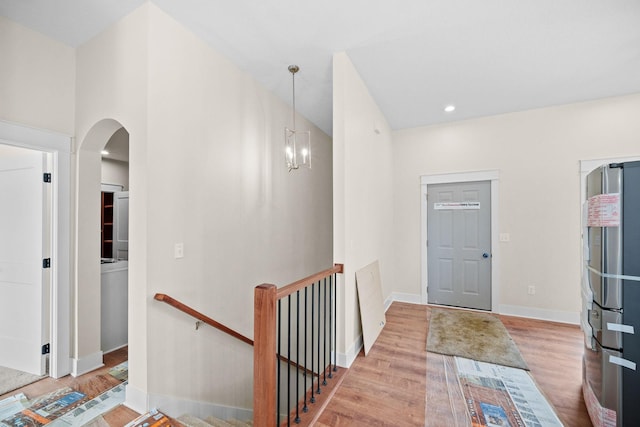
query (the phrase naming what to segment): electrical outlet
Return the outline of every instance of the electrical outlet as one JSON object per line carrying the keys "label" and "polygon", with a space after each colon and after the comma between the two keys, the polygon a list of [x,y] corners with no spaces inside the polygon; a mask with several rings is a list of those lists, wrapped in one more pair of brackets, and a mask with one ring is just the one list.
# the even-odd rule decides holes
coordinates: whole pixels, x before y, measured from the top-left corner
{"label": "electrical outlet", "polygon": [[535,286],[531,285],[529,286],[528,287],[528,294],[530,295],[534,295],[536,293],[536,289]]}
{"label": "electrical outlet", "polygon": [[174,256],[176,259],[183,258],[184,256],[184,244],[182,243],[176,243],[174,246]]}

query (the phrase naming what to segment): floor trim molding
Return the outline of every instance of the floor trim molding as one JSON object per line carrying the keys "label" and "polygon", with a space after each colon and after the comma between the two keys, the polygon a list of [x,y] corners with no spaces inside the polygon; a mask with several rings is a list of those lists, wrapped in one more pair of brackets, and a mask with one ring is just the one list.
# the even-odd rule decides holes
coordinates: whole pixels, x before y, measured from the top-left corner
{"label": "floor trim molding", "polygon": [[103,359],[103,354],[101,351],[79,358],[72,358],[72,369],[71,376],[77,377],[84,374],[104,366]]}
{"label": "floor trim molding", "polygon": [[560,311],[513,305],[503,304],[499,306],[499,314],[522,317],[569,324],[580,325],[580,313],[576,312]]}
{"label": "floor trim molding", "polygon": [[[563,323],[580,325],[580,313],[567,311],[553,310],[522,306],[515,305],[501,304],[498,309],[493,311],[499,314],[527,318]],[[417,304],[423,304],[421,295],[404,293],[392,292],[387,298],[384,303],[385,313],[393,302],[399,302]]]}
{"label": "floor trim molding", "polygon": [[337,352],[337,360],[336,362],[339,367],[349,368],[356,358],[360,351],[364,347],[362,335],[359,335],[349,348],[346,353]]}

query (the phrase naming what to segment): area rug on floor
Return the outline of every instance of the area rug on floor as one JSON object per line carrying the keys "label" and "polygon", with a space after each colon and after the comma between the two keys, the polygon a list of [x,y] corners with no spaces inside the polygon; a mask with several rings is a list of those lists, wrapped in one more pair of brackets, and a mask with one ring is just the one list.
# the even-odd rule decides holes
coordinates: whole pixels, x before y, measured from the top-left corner
{"label": "area rug on floor", "polygon": [[0,395],[7,393],[44,378],[44,376],[35,375],[28,373],[4,367],[0,366]]}
{"label": "area rug on floor", "polygon": [[443,309],[431,308],[427,341],[427,351],[441,354],[464,357],[464,358],[523,369],[528,369],[516,345],[499,319],[493,315],[477,312],[454,309]]}

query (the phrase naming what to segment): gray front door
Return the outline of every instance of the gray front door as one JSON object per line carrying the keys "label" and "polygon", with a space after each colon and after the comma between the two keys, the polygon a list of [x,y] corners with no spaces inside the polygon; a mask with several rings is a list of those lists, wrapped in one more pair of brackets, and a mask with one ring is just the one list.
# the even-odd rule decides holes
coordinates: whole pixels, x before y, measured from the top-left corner
{"label": "gray front door", "polygon": [[491,220],[490,181],[427,185],[427,235],[428,303],[487,310],[491,310]]}

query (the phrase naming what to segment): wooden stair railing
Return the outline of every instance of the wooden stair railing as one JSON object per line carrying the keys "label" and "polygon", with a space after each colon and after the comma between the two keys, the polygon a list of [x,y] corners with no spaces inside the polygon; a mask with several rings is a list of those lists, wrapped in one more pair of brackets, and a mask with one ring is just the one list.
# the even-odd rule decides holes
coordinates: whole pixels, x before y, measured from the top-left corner
{"label": "wooden stair railing", "polygon": [[181,302],[165,294],[157,293],[154,297],[155,300],[160,301],[172,306],[177,309],[229,335],[252,346],[254,345],[254,341],[249,338],[203,314]]}
{"label": "wooden stair railing", "polygon": [[[234,330],[220,323],[183,303],[165,294],[157,293],[154,297],[155,300],[165,303],[197,319],[202,322],[215,328],[231,336],[252,346],[254,346],[254,341]],[[282,362],[286,363],[295,368],[305,369],[296,363],[281,355],[277,358]],[[311,375],[318,375],[307,369],[304,370]]]}
{"label": "wooden stair railing", "polygon": [[[334,278],[336,274],[343,273],[343,264],[335,264],[333,267],[300,280],[278,289],[274,284],[263,284],[255,288],[254,297],[254,336],[255,340],[254,363],[254,427],[275,427],[281,424],[278,393],[279,384],[277,364],[280,348],[279,334],[286,328],[281,328],[278,311],[281,300],[288,298],[288,305],[292,304],[291,296],[295,294],[298,299],[301,291],[305,289],[304,312],[305,320],[308,316],[307,310],[306,288],[318,285],[318,316],[320,312],[320,285],[323,280],[325,285],[323,314],[327,314],[327,300],[326,281],[328,277]],[[331,338],[332,319],[335,327],[335,307],[331,308],[331,288],[337,293],[337,283],[332,284],[330,278],[329,291],[329,328],[323,330],[324,339],[328,333]],[[307,412],[307,397],[309,390],[311,395],[310,403],[314,403],[314,382],[312,376],[311,389],[301,391],[304,398],[303,412]],[[327,377],[332,378],[331,359],[329,356],[329,365],[321,368],[325,376],[321,386],[325,387]],[[318,380],[316,396],[320,394],[320,352],[318,343],[318,372],[314,373]],[[301,423],[297,410],[303,405],[297,404],[295,409],[291,414],[295,419],[294,423]],[[319,415],[318,411],[316,417],[309,421],[302,421],[303,426],[312,424]],[[296,330],[307,330],[307,324],[296,326]],[[291,425],[291,415],[282,425]],[[298,368],[305,372],[309,371],[305,365]],[[344,376],[334,375],[338,383]],[[314,370],[313,356],[311,356],[311,371]],[[305,352],[303,360],[302,366],[307,364]],[[334,347],[334,361],[333,370],[336,371]],[[300,339],[298,335],[295,340],[297,345]],[[320,338],[320,329],[318,329],[318,341]],[[297,363],[301,355],[296,355]],[[326,388],[338,387],[334,385]],[[322,405],[317,408],[321,410]]]}

